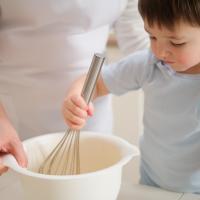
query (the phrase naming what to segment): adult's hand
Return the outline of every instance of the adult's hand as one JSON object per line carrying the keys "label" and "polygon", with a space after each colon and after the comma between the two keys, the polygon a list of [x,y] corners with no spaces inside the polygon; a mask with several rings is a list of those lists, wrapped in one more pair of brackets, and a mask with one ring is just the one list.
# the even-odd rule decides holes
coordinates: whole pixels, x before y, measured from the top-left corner
{"label": "adult's hand", "polygon": [[27,159],[21,142],[15,130],[9,122],[10,121],[4,120],[0,120],[0,175],[7,171],[9,169],[3,165],[1,157],[6,154],[11,154],[15,157],[17,161],[20,166],[25,167],[27,166]]}

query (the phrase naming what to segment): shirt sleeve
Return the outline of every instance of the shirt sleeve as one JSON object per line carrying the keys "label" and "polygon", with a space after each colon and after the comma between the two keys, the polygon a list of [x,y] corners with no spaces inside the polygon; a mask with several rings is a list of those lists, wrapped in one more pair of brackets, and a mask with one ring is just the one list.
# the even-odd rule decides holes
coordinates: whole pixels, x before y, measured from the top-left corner
{"label": "shirt sleeve", "polygon": [[123,54],[127,55],[137,50],[141,50],[146,48],[149,47],[149,41],[148,36],[144,29],[144,26],[143,21],[138,11],[138,0],[128,0],[128,2],[126,8],[122,14],[118,19],[113,25],[113,29],[116,35],[117,40],[119,47]]}
{"label": "shirt sleeve", "polygon": [[144,51],[139,51],[132,54],[124,58],[118,62],[107,66],[102,68],[102,75],[104,82],[106,86],[109,91],[110,92],[116,95],[121,95],[125,93],[130,91],[139,89],[143,87],[148,81],[149,77],[152,75],[155,61],[155,58],[150,51],[151,50],[142,50]]}

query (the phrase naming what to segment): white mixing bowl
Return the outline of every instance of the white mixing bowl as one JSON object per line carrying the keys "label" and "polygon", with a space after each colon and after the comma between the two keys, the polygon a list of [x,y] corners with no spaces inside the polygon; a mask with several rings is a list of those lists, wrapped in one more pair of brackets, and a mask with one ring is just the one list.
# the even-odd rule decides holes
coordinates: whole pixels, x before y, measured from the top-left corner
{"label": "white mixing bowl", "polygon": [[5,156],[3,159],[4,164],[11,168],[19,174],[25,194],[25,199],[28,200],[102,200],[116,200],[120,189],[122,168],[133,156],[137,156],[139,152],[137,148],[120,138],[115,136],[110,136],[98,133],[90,132],[81,132],[80,149],[81,175],[76,175],[56,176],[45,175],[37,173],[38,169],[42,162],[63,135],[63,133],[55,133],[41,136],[29,139],[23,142],[28,157],[29,165],[27,169],[21,168],[17,163],[13,156],[9,155]]}

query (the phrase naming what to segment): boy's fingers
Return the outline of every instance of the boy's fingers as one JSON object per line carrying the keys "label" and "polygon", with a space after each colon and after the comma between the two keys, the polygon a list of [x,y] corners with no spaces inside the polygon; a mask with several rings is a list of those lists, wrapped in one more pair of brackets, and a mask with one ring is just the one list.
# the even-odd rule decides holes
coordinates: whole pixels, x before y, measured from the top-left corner
{"label": "boy's fingers", "polygon": [[79,117],[80,118],[86,119],[88,115],[87,114],[87,110],[84,110],[80,108],[75,106],[76,107],[71,108],[73,107],[67,109],[69,110],[66,110],[66,115],[70,113],[69,112],[75,116]]}
{"label": "boy's fingers", "polygon": [[83,98],[83,97],[76,95],[74,96],[72,96],[71,99],[74,104],[82,109],[86,110],[87,109],[87,105],[84,99]]}
{"label": "boy's fingers", "polygon": [[[86,111],[87,111],[87,104],[86,106],[82,105],[85,104],[84,99],[82,103],[79,102],[79,103],[74,100],[70,99],[72,100],[64,101],[63,110],[64,113],[67,109],[68,110],[76,115],[83,115],[84,118],[86,114],[86,113],[83,112]],[[82,101],[81,99],[80,101]]]}
{"label": "boy's fingers", "polygon": [[71,112],[67,110],[66,110],[64,114],[65,114],[65,118],[66,122],[68,121],[70,126],[70,124],[75,124],[80,125],[85,123],[86,117],[82,117],[75,115]]}
{"label": "boy's fingers", "polygon": [[69,128],[70,127],[72,129],[80,130],[80,129],[84,127],[85,123],[86,122],[80,123],[82,124],[77,124],[69,119],[66,120],[65,118],[65,121]]}
{"label": "boy's fingers", "polygon": [[88,108],[87,112],[89,116],[93,116],[94,112],[94,107],[92,102],[90,102],[88,106]]}

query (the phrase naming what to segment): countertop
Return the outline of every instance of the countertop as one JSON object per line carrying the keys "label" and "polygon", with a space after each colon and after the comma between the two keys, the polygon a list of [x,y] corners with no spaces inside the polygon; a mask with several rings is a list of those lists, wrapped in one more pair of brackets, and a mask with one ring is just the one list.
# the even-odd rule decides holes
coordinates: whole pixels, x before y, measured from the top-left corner
{"label": "countertop", "polygon": [[[136,184],[122,184],[121,191],[119,195],[118,200],[134,200],[132,199],[139,200],[200,200],[200,195],[191,194],[177,193],[164,190],[152,187]],[[13,172],[12,171],[0,177],[0,199],[3,200],[23,200],[23,192],[21,187],[20,182]]]}

